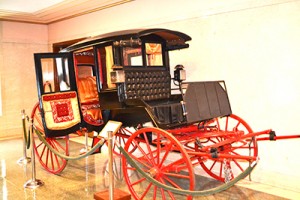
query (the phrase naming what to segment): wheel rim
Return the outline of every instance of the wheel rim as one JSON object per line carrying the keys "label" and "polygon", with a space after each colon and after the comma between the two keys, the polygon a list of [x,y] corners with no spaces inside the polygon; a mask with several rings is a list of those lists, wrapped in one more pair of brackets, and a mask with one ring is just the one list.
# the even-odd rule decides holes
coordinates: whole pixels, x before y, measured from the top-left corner
{"label": "wheel rim", "polygon": [[[60,173],[66,167],[67,161],[64,159],[56,155],[42,142],[38,139],[34,139],[33,142],[33,146],[36,156],[40,163],[47,171],[51,173],[56,174]],[[46,140],[51,147],[57,151],[64,154],[68,155],[69,143],[69,139],[68,135],[63,137],[55,138],[46,138]],[[40,112],[39,104],[36,104],[33,110],[31,117],[33,119],[33,123],[37,130],[41,132],[44,136],[45,137],[43,125],[41,117]]]}
{"label": "wheel rim", "polygon": [[[130,137],[125,145],[124,149],[138,165],[155,179],[160,182],[178,189],[185,189],[194,190],[195,180],[193,168],[188,155],[179,142],[172,135],[165,131],[155,128],[144,128],[137,131]],[[136,169],[130,166],[124,156],[123,158],[122,167],[123,167],[124,177],[131,193],[135,199],[151,198],[154,199],[175,199],[179,197],[169,191],[165,191],[149,182],[139,174],[136,171]],[[133,143],[136,147],[135,152],[129,152],[128,149]],[[180,179],[180,183],[176,183],[176,179]],[[192,199],[192,196],[187,196],[187,199]],[[149,133],[152,133],[152,137],[149,137]]]}
{"label": "wheel rim", "polygon": [[[231,158],[229,159],[220,158],[205,160],[203,158],[199,158],[198,160],[201,166],[207,174],[219,181],[225,182],[229,181],[233,179],[245,170],[251,164],[252,160],[244,160]],[[208,125],[211,127],[215,126],[218,131],[224,131],[224,135],[220,136],[204,138],[204,141],[201,142],[202,145],[206,146],[217,143],[227,139],[226,132],[233,132],[238,131],[241,133],[245,134],[253,132],[250,126],[243,120],[237,116],[232,114],[232,115],[225,117],[216,119]],[[220,153],[229,155],[252,156],[256,157],[258,155],[258,151],[257,142],[255,137],[248,139],[240,140],[231,144],[225,145],[217,150]]]}

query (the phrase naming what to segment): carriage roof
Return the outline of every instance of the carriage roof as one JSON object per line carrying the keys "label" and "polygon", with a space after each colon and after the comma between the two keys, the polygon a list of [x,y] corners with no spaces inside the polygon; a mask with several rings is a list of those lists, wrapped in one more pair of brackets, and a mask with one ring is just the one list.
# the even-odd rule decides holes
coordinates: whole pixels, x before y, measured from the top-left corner
{"label": "carriage roof", "polygon": [[187,45],[186,42],[191,40],[191,37],[184,33],[176,31],[165,29],[131,29],[129,30],[125,30],[108,33],[92,37],[90,37],[70,46],[62,50],[62,52],[69,52],[88,47],[96,45],[100,45],[106,43],[129,39],[140,39],[146,36],[157,36],[165,41],[166,43],[167,50],[172,50],[186,48],[188,47],[188,43]]}

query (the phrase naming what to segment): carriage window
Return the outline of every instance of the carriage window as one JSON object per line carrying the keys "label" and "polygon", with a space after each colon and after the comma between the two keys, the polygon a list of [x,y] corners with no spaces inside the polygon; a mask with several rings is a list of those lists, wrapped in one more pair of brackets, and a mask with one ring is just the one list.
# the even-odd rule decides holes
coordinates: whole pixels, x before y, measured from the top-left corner
{"label": "carriage window", "polygon": [[44,91],[45,93],[52,92],[54,88],[54,70],[53,63],[54,63],[52,58],[48,58],[44,59],[41,59],[42,68],[43,82]]}
{"label": "carriage window", "polygon": [[123,62],[124,66],[143,66],[142,53],[141,47],[124,47],[123,50]]}
{"label": "carriage window", "polygon": [[61,58],[44,58],[40,60],[42,65],[43,82],[44,92],[46,93],[53,92],[66,91],[70,89],[69,70],[67,59]]}
{"label": "carriage window", "polygon": [[146,56],[147,66],[163,66],[162,53],[162,48],[161,44],[157,43],[146,43],[145,46],[146,52]]}
{"label": "carriage window", "polygon": [[70,89],[69,71],[69,69],[67,59],[57,58],[56,57],[56,62],[58,77],[58,82],[60,90],[61,91],[66,91]]}

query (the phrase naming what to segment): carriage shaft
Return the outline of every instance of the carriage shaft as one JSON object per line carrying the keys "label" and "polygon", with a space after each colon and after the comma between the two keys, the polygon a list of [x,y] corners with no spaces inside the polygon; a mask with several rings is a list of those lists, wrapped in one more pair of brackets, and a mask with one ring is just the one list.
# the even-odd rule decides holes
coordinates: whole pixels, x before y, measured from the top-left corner
{"label": "carriage shaft", "polygon": [[288,135],[284,136],[274,136],[271,138],[269,137],[265,137],[257,138],[257,141],[263,141],[270,140],[274,140],[289,139],[293,139],[300,138],[300,135]]}

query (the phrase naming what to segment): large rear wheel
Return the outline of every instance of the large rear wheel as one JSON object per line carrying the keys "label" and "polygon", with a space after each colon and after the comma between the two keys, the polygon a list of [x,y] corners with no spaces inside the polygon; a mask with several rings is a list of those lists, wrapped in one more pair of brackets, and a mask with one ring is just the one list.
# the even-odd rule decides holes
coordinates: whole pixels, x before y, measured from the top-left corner
{"label": "large rear wheel", "polygon": [[[38,139],[38,137],[34,137],[33,147],[38,160],[43,167],[49,172],[54,174],[58,174],[59,173],[66,167],[67,161],[64,159],[54,154],[43,142]],[[41,115],[39,104],[37,103],[34,107],[31,115],[31,119],[33,119],[33,123],[35,127],[45,138],[47,142],[51,147],[57,151],[62,154],[69,155],[69,136],[57,137],[50,138],[45,136],[42,120]]]}

